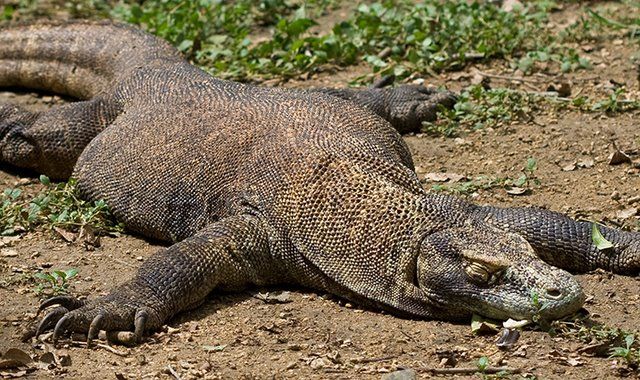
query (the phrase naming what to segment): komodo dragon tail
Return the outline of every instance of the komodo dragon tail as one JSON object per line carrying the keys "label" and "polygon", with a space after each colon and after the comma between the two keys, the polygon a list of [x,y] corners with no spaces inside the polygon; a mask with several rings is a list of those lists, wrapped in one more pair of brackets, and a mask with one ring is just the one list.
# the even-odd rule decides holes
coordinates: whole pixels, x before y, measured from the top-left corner
{"label": "komodo dragon tail", "polygon": [[100,93],[112,83],[136,68],[158,58],[166,60],[183,60],[179,52],[168,43],[127,25],[108,22],[75,21],[62,23],[41,23],[9,25],[0,28],[0,87],[20,87],[50,91],[82,99],[89,99]]}

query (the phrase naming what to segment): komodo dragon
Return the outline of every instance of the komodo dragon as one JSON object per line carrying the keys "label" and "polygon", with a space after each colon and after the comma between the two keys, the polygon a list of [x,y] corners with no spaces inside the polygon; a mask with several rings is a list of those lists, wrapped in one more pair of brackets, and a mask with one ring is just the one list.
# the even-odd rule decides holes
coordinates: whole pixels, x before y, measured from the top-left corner
{"label": "komodo dragon", "polygon": [[[551,319],[574,313],[586,299],[577,281],[566,270],[579,273],[600,267],[617,273],[636,274],[640,271],[640,234],[601,227],[600,232],[616,247],[600,252],[591,241],[592,224],[538,208],[501,208],[471,204],[451,196],[425,193],[415,173],[411,156],[398,131],[416,130],[422,120],[433,120],[437,103],[450,107],[455,100],[451,93],[432,91],[420,86],[358,90],[342,89],[292,90],[260,87],[216,79],[190,64],[170,44],[129,26],[102,22],[74,22],[59,24],[13,25],[0,30],[0,86],[50,90],[83,100],[36,114],[11,105],[0,105],[0,153],[3,162],[44,173],[56,179],[75,178],[82,196],[89,200],[105,199],[115,216],[133,232],[172,244],[149,257],[134,277],[113,289],[109,295],[84,302],[68,296],[46,300],[41,307],[56,306],[39,322],[38,333],[52,328],[54,341],[71,332],[84,332],[90,341],[101,331],[133,331],[139,340],[179,312],[199,305],[212,290],[239,290],[251,285],[296,284],[328,292],[370,307],[413,318],[461,320],[475,313],[494,318],[531,319],[534,315]],[[536,293],[542,308],[531,300]]]}

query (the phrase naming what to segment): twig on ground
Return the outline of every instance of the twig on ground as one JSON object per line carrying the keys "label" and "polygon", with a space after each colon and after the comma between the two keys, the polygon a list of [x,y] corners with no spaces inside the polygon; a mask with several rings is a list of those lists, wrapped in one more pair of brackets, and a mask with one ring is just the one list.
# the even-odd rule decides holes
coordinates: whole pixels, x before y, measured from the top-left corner
{"label": "twig on ground", "polygon": [[[120,351],[108,345],[100,343],[98,343],[94,341],[93,343],[92,341],[92,348],[93,346],[97,347],[102,348],[116,355],[124,357],[128,356],[128,353]],[[88,347],[88,346],[87,342],[81,341],[72,340],[71,339],[70,344],[75,346]]]}
{"label": "twig on ground", "polygon": [[516,374],[522,372],[522,370],[518,368],[504,367],[487,367],[482,371],[476,367],[459,367],[457,368],[426,368],[425,370],[433,374],[442,374],[446,375],[459,374],[472,374],[476,373],[491,374],[495,374],[501,372],[512,374]]}
{"label": "twig on ground", "polygon": [[181,378],[180,376],[173,367],[169,364],[167,367],[172,376],[177,380],[181,380]]}
{"label": "twig on ground", "polygon": [[388,356],[375,358],[369,358],[355,359],[354,362],[360,364],[365,363],[369,363],[386,361],[394,359],[398,357],[398,355],[392,355]]}
{"label": "twig on ground", "polygon": [[112,258],[112,260],[119,263],[129,267],[137,269],[138,268],[134,265],[123,260],[115,258]]}
{"label": "twig on ground", "polygon": [[548,82],[548,81],[518,77],[504,75],[492,74],[480,71],[477,71],[478,74],[482,76],[490,78],[497,79],[516,81],[524,83],[528,83],[541,84]]}

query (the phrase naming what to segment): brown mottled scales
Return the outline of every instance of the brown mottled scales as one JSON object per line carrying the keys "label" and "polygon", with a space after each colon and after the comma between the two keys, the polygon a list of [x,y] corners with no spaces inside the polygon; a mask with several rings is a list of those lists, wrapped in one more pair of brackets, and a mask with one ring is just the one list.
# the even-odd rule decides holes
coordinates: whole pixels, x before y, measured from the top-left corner
{"label": "brown mottled scales", "polygon": [[364,90],[336,89],[292,90],[259,87],[216,79],[186,62],[170,44],[126,25],[78,22],[11,26],[0,29],[0,85],[42,89],[77,97],[81,101],[34,114],[10,105],[0,105],[0,153],[3,162],[63,179],[73,175],[86,200],[105,199],[115,215],[133,232],[172,243],[145,262],[135,277],[114,288],[109,295],[84,302],[66,296],[45,301],[43,307],[58,305],[41,321],[39,332],[53,327],[55,339],[70,331],[86,332],[92,340],[99,330],[135,330],[138,337],[156,329],[175,314],[199,304],[210,291],[280,283],[305,285],[399,315],[449,320],[467,318],[473,313],[498,318],[557,318],[580,309],[585,297],[580,287],[568,272],[603,268],[621,273],[638,273],[640,266],[640,234],[598,227],[616,247],[601,253],[591,242],[591,223],[574,221],[560,214],[535,208],[501,208],[474,205],[453,197],[426,193],[419,183],[407,148],[397,131],[417,130],[423,120],[433,120],[437,104],[452,106],[455,97],[419,86]]}

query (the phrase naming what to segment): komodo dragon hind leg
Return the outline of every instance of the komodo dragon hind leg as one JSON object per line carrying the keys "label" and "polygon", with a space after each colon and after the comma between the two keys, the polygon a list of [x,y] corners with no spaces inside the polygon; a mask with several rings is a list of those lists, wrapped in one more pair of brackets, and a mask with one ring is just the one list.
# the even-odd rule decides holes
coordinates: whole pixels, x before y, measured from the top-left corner
{"label": "komodo dragon hind leg", "polygon": [[4,104],[0,105],[0,157],[1,161],[17,167],[32,169],[56,179],[66,179],[70,176],[77,159],[88,143],[118,116],[120,110],[116,103],[100,98],[95,98],[91,100],[62,105],[43,112],[33,113],[16,106]]}
{"label": "komodo dragon hind leg", "polygon": [[398,87],[390,88],[343,89],[325,88],[312,89],[305,91],[319,92],[349,100],[370,110],[385,119],[400,133],[418,132],[423,122],[435,121],[437,112],[440,107],[452,108],[458,98],[452,92],[431,88],[420,85],[403,85]]}
{"label": "komodo dragon hind leg", "polygon": [[624,231],[598,225],[594,226],[613,247],[604,249],[596,247],[593,241],[594,222],[576,221],[562,214],[538,208],[523,207],[515,208],[501,208],[489,206],[478,206],[473,212],[474,216],[482,219],[499,228],[520,234],[527,240],[541,259],[554,266],[573,272],[584,272],[598,268],[606,269],[618,274],[640,274],[640,233]]}
{"label": "komodo dragon hind leg", "polygon": [[[40,324],[50,328],[55,325],[53,339],[55,343],[65,333],[74,332],[86,333],[89,342],[96,337],[99,331],[134,331],[138,340],[147,332],[157,329],[172,316],[201,302],[214,288],[239,289],[251,284],[264,284],[282,281],[285,277],[270,255],[267,233],[260,219],[253,216],[239,215],[226,218],[207,227],[195,235],[158,252],[148,259],[141,267],[135,277],[116,288],[107,296],[86,302],[76,309],[66,312],[60,308],[71,303],[64,300],[44,317]],[[58,303],[54,301],[44,301],[48,307]],[[37,333],[42,333],[46,328],[39,328]]]}

